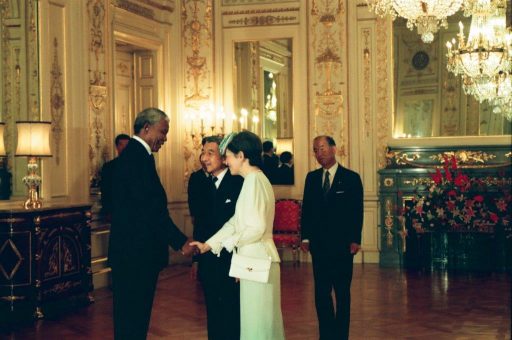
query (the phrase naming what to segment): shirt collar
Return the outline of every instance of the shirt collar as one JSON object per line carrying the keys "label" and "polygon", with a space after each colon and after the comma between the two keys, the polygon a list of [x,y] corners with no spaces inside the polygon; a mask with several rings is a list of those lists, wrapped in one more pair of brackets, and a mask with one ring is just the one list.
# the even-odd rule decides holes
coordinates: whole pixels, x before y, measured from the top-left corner
{"label": "shirt collar", "polygon": [[146,143],[143,139],[136,135],[134,135],[133,138],[134,139],[141,143],[144,147],[150,156],[152,154],[150,146]]}
{"label": "shirt collar", "polygon": [[224,176],[226,175],[228,168],[226,168],[218,175],[214,177],[217,177],[217,182],[216,180],[215,185],[218,189],[219,187],[221,182]]}
{"label": "shirt collar", "polygon": [[338,169],[338,163],[336,162],[333,166],[328,169],[323,169],[323,171],[324,175],[326,171],[328,171],[330,176],[331,182],[334,177]]}

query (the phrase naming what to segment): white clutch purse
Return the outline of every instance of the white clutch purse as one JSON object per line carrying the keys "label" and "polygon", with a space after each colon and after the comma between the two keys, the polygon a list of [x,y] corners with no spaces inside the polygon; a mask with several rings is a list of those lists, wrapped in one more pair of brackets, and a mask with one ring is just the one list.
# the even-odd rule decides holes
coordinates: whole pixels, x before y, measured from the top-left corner
{"label": "white clutch purse", "polygon": [[229,274],[230,277],[259,282],[264,283],[268,283],[269,274],[271,263],[271,259],[270,257],[262,259],[263,258],[256,258],[238,254],[235,250],[232,256],[230,269]]}

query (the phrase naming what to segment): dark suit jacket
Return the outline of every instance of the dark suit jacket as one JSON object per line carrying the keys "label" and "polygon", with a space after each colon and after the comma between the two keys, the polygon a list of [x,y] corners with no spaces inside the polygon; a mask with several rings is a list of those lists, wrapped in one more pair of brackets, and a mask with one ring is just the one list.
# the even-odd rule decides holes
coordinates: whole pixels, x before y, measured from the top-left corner
{"label": "dark suit jacket", "polygon": [[118,161],[118,157],[106,163],[102,166],[101,174],[100,188],[101,194],[101,206],[102,204],[101,212],[106,215],[111,214],[112,210],[112,204],[113,198],[112,200],[113,180],[113,173],[115,166]]}
{"label": "dark suit jacket", "polygon": [[234,214],[236,204],[244,179],[240,176],[233,176],[228,169],[222,180],[218,189],[215,189],[215,185],[209,179],[201,191],[201,204],[197,206],[196,212],[194,216],[195,220],[194,225],[194,240],[204,242],[216,233]]}
{"label": "dark suit jacket", "polygon": [[199,169],[191,174],[189,179],[188,186],[188,200],[190,215],[194,218],[198,214],[200,210],[207,202],[207,195],[204,195],[202,191],[203,191],[212,184],[211,180],[204,171],[203,169]]}
{"label": "dark suit jacket", "polygon": [[302,239],[310,239],[310,250],[313,256],[337,256],[350,254],[350,243],[361,243],[361,236],[363,217],[363,190],[360,176],[356,173],[339,165],[338,169],[332,182],[331,187],[326,199],[324,197],[322,187],[322,180],[323,168],[318,169],[309,173],[306,178],[303,201],[301,227]]}
{"label": "dark suit jacket", "polygon": [[112,219],[109,248],[109,261],[111,266],[126,266],[130,267],[155,265],[159,268],[165,267],[168,263],[168,247],[169,243],[176,250],[183,246],[187,238],[176,226],[169,215],[165,190],[162,186],[156,170],[153,156],[150,156],[142,144],[136,140],[131,139],[123,153],[118,157],[119,161],[115,165],[113,180],[113,204]]}

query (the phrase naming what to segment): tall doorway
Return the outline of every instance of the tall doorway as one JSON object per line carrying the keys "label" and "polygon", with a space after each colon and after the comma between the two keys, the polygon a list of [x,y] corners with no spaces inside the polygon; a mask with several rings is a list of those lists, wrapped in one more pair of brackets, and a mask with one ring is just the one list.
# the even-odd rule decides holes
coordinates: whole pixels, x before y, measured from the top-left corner
{"label": "tall doorway", "polygon": [[142,110],[149,107],[158,107],[158,77],[156,73],[157,69],[156,51],[144,48],[128,43],[120,41],[116,41],[114,83],[114,136],[123,133],[133,135],[133,125],[136,114]]}

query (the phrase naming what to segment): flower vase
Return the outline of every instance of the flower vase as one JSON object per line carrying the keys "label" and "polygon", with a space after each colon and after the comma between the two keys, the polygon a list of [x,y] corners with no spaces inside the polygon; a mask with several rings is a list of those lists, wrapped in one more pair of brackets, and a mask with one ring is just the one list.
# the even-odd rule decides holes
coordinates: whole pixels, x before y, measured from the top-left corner
{"label": "flower vase", "polygon": [[431,233],[431,255],[432,267],[437,268],[446,268],[448,260],[448,236],[446,232],[438,231]]}

